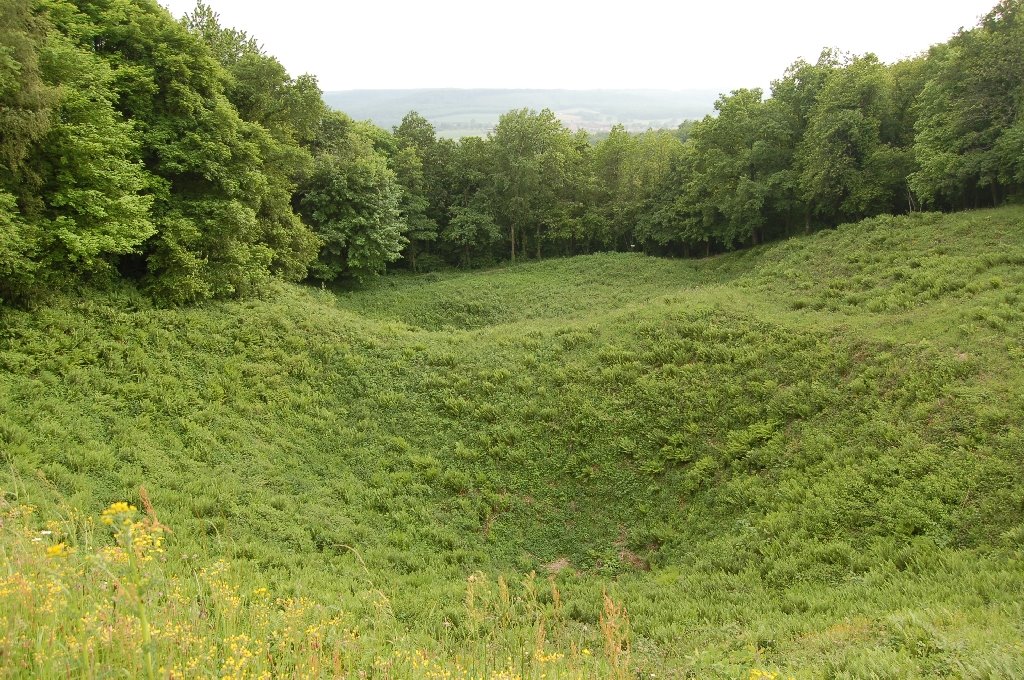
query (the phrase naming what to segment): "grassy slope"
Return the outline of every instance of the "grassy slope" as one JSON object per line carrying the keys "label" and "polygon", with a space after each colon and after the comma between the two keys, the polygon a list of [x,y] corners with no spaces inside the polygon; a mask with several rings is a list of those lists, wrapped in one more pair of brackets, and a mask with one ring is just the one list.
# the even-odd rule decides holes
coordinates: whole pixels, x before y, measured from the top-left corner
{"label": "grassy slope", "polygon": [[1024,210],[1008,209],[956,215],[882,219],[706,261],[667,261],[632,255],[598,255],[477,273],[385,278],[371,288],[341,294],[284,286],[271,299],[160,311],[132,293],[58,300],[32,313],[8,313],[0,339],[0,452],[10,473],[4,488],[52,513],[64,502],[93,513],[147,485],[165,523],[175,528],[171,549],[209,559],[227,554],[282,593],[332,600],[370,616],[377,588],[388,594],[398,626],[452,649],[475,643],[462,599],[467,575],[474,572],[522,574],[562,559],[573,566],[558,576],[569,611],[583,638],[593,633],[604,588],[626,604],[633,618],[635,667],[665,676],[689,672],[733,677],[755,664],[813,676],[1011,675],[1024,673],[1019,593],[1024,581],[1019,553],[1024,505],[1024,315]]}

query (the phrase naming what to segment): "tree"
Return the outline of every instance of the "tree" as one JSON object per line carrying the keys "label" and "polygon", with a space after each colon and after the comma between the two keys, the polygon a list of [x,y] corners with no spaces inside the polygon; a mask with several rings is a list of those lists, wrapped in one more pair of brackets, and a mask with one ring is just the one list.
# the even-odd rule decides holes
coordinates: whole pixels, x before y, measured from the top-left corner
{"label": "tree", "polygon": [[373,138],[360,126],[342,114],[332,113],[325,117],[322,131],[315,146],[317,152],[311,176],[301,185],[298,200],[301,211],[321,239],[322,244],[318,260],[309,270],[318,279],[330,281],[346,275],[362,281],[384,270],[387,263],[397,259],[407,242],[403,234],[406,228],[400,209],[402,191],[385,155],[374,147]]}
{"label": "tree", "polygon": [[35,146],[50,128],[57,89],[45,83],[39,65],[39,53],[50,27],[32,12],[30,0],[11,0],[0,5],[0,130],[4,130],[0,137],[0,301],[24,293],[32,281],[38,267],[36,260],[41,232],[38,226],[26,220],[21,211],[37,203],[40,180],[33,173],[27,162]]}
{"label": "tree", "polygon": [[903,204],[905,178],[914,167],[910,148],[898,146],[901,140],[895,96],[895,81],[891,69],[870,54],[850,60],[843,68],[833,69],[828,75],[810,115],[807,130],[799,148],[796,162],[802,196],[813,214],[823,221],[832,224],[886,212],[896,212]]}
{"label": "tree", "polygon": [[152,0],[83,0],[73,5],[63,0],[50,0],[50,16],[56,27],[77,46],[96,55],[111,65],[114,109],[132,123],[142,161],[151,178],[148,189],[153,198],[152,221],[157,231],[142,247],[146,286],[160,299],[176,303],[247,294],[259,289],[273,275],[295,279],[304,275],[304,259],[312,255],[314,241],[298,220],[288,217],[287,192],[268,166],[273,137],[259,124],[243,120],[224,93],[229,77],[208,46]]}
{"label": "tree", "polygon": [[613,126],[607,138],[598,143],[592,155],[592,172],[595,184],[589,212],[590,235],[601,246],[614,248],[624,240],[628,240],[627,235],[632,227],[627,216],[631,184],[626,174],[626,167],[635,151],[636,139],[620,124]]}
{"label": "tree", "polygon": [[254,134],[264,161],[262,171],[268,181],[257,211],[257,219],[262,229],[262,238],[274,253],[270,269],[287,279],[300,280],[306,276],[306,265],[316,257],[320,243],[294,212],[291,201],[299,182],[312,170],[312,156],[308,149],[326,111],[315,77],[307,74],[293,79],[276,58],[265,53],[255,38],[243,31],[222,26],[218,15],[206,4],[198,2],[194,11],[183,18],[183,25],[206,44],[225,71],[225,94],[242,119],[263,129]]}
{"label": "tree", "polygon": [[472,253],[475,248],[488,247],[501,238],[501,230],[485,207],[477,206],[457,206],[453,209],[451,218],[447,227],[443,233],[443,240],[458,247],[462,253],[464,266],[472,266]]}
{"label": "tree", "polygon": [[112,272],[113,256],[135,252],[156,230],[149,216],[153,198],[145,192],[153,181],[138,160],[139,146],[132,127],[114,108],[116,98],[110,87],[115,77],[108,64],[98,57],[76,47],[61,36],[51,34],[41,53],[42,74],[48,82],[61,84],[54,120],[32,160],[40,185],[40,209],[28,213],[39,220],[44,232],[41,261],[48,270],[81,273]]}
{"label": "tree", "polygon": [[571,134],[548,108],[537,112],[525,108],[501,115],[498,124],[489,136],[494,160],[491,193],[491,204],[498,222],[506,228],[509,235],[510,257],[515,262],[518,239],[525,244],[527,230],[533,229],[536,254],[540,259],[543,231],[554,219],[558,202],[568,189],[570,170],[579,151]]}
{"label": "tree", "polygon": [[707,117],[693,129],[691,137],[694,153],[691,179],[691,194],[696,200],[696,207],[708,236],[728,248],[757,235],[766,225],[765,207],[769,185],[765,182],[757,161],[767,157],[757,146],[765,141],[766,106],[760,89],[734,91],[731,95],[721,97],[716,103],[717,117]]}
{"label": "tree", "polygon": [[771,109],[770,119],[775,123],[779,169],[774,178],[775,190],[772,195],[772,203],[777,214],[784,215],[785,233],[797,221],[802,221],[805,233],[811,230],[812,209],[799,185],[800,172],[796,162],[799,146],[806,134],[818,98],[830,75],[841,66],[838,54],[833,49],[824,49],[815,64],[800,59],[787,68],[782,78],[772,82],[772,90],[769,105]]}
{"label": "tree", "polygon": [[444,208],[445,218],[441,221],[440,246],[450,246],[449,258],[453,263],[459,261],[464,265],[491,261],[495,254],[495,246],[501,242],[501,228],[496,221],[493,203],[493,143],[479,137],[464,137],[457,145],[449,140],[438,140],[437,149],[442,160],[438,167],[440,171],[437,187],[441,194],[431,198]]}
{"label": "tree", "polygon": [[659,191],[666,188],[661,185],[669,172],[673,161],[681,151],[684,142],[678,131],[650,130],[636,135],[628,133],[622,125],[614,125],[607,138],[596,145],[593,151],[591,169],[594,184],[588,216],[590,236],[603,247],[619,250],[631,249],[637,239],[640,222],[648,217]]}
{"label": "tree", "polygon": [[407,224],[406,237],[410,240],[405,252],[411,270],[416,271],[416,258],[427,243],[435,241],[438,236],[437,206],[431,206],[430,195],[437,195],[437,142],[433,126],[424,118],[414,111],[405,115],[400,125],[393,128],[398,150],[391,159],[397,178],[403,189],[401,212]]}
{"label": "tree", "polygon": [[961,32],[946,44],[933,48],[928,56],[930,76],[918,100],[915,151],[920,166],[910,177],[910,184],[927,205],[945,208],[977,207],[984,202],[994,205],[1024,186],[1024,156],[1021,152],[1024,135],[1024,121],[1020,103],[1024,97],[1024,77],[1018,63],[1024,47],[1024,4],[1018,0],[1002,0],[974,30]]}
{"label": "tree", "polygon": [[219,15],[207,4],[199,1],[192,13],[186,14],[182,21],[186,28],[205,43],[226,72],[225,94],[243,120],[259,124],[272,133],[276,140],[298,146],[310,143],[326,110],[315,76],[305,74],[293,79],[278,59],[266,53],[255,38],[242,31],[221,25]]}
{"label": "tree", "polygon": [[137,161],[139,147],[132,127],[114,107],[117,97],[113,89],[115,75],[105,60],[67,40],[47,19],[62,16],[66,8],[62,3],[43,3],[35,15],[29,3],[18,0],[0,8],[4,37],[0,53],[0,118],[5,126],[0,147],[0,224],[0,287],[8,295],[26,293],[29,282],[51,284],[88,275],[112,275],[118,256],[135,251],[155,230],[148,214],[152,198],[143,193],[152,180]]}
{"label": "tree", "polygon": [[669,168],[654,192],[637,226],[637,237],[645,243],[645,250],[677,252],[678,247],[682,255],[690,255],[693,247],[701,246],[705,255],[710,253],[710,234],[697,207],[699,200],[699,183],[695,182],[696,151],[693,144],[687,143],[672,160]]}

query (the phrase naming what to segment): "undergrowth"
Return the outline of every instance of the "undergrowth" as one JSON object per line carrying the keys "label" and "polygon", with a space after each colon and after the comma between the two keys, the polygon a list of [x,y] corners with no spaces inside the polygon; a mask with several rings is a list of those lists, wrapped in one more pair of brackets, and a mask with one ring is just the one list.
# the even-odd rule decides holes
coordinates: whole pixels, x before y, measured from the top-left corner
{"label": "undergrowth", "polygon": [[[628,617],[628,677],[747,677],[752,671],[809,677],[1014,677],[1024,674],[1020,603],[1024,498],[1024,316],[1024,210],[1010,210],[884,218],[704,261],[663,260],[622,253],[555,260],[483,272],[387,277],[363,290],[334,292],[282,285],[271,298],[184,309],[158,309],[131,289],[59,297],[31,312],[6,311],[0,333],[0,456],[6,470],[3,564],[9,578],[24,578],[34,604],[3,614],[8,633],[6,675],[147,674],[146,649],[159,676],[224,674],[233,639],[255,659],[252,674],[386,677],[378,664],[392,658],[391,677],[424,677],[423,659],[451,673],[607,677],[623,658],[606,646],[605,621]],[[112,549],[132,552],[90,520],[117,501],[141,505],[144,484],[170,531],[141,571],[112,560]],[[290,603],[303,603],[302,627],[326,625],[322,638],[285,634]],[[184,625],[197,645],[173,649],[163,634]],[[221,581],[240,601],[235,611],[214,600]],[[40,618],[52,583],[60,618]],[[151,643],[140,642],[142,602],[151,615]],[[121,626],[115,652],[103,647],[106,624]],[[88,624],[93,610],[110,614],[103,624]]]}

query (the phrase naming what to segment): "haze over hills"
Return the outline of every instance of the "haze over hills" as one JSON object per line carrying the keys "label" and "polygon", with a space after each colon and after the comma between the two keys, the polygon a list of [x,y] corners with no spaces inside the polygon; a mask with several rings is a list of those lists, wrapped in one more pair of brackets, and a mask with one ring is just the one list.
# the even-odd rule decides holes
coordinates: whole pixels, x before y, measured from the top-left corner
{"label": "haze over hills", "polygon": [[405,114],[414,110],[428,119],[442,136],[455,137],[484,134],[497,124],[500,115],[514,108],[552,109],[567,127],[596,133],[605,132],[619,122],[632,131],[676,127],[685,120],[701,118],[711,112],[719,91],[706,89],[670,90],[555,90],[533,89],[394,89],[390,90],[356,90],[324,92],[324,101],[333,108],[343,111],[358,120],[368,119],[385,129],[397,125]]}

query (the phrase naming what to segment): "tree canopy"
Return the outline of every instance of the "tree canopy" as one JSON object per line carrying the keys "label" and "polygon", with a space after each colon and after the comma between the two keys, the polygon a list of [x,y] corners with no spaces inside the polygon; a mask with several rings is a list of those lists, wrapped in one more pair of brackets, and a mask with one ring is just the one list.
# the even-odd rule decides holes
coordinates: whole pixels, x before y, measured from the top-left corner
{"label": "tree canopy", "polygon": [[975,27],[913,59],[887,65],[873,55],[848,55],[827,48],[815,63],[796,61],[766,92],[742,88],[719,97],[713,114],[675,129],[630,133],[618,125],[598,142],[568,128],[552,110],[510,110],[487,136],[442,140],[428,119],[412,111],[390,131],[329,110],[313,75],[292,75],[247,32],[223,25],[215,11],[203,1],[179,21],[152,0],[5,0],[0,10],[0,302],[15,302],[56,286],[130,279],[167,304],[255,294],[271,280],[362,280],[396,266],[416,271],[609,250],[641,250],[654,254],[703,255],[876,215],[927,209],[955,210],[1019,200],[1024,186],[1024,76],[1017,65],[1024,52],[1021,0],[1003,0]]}

